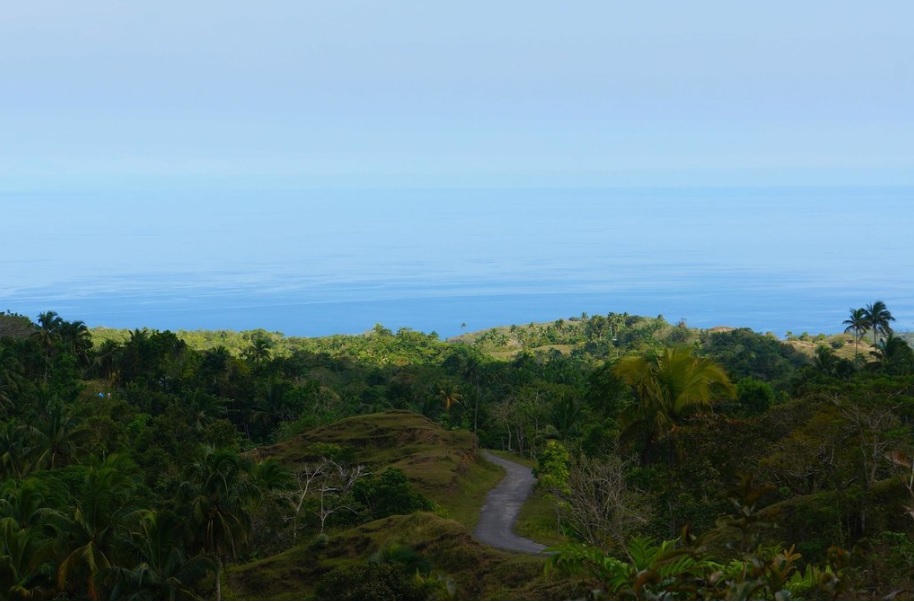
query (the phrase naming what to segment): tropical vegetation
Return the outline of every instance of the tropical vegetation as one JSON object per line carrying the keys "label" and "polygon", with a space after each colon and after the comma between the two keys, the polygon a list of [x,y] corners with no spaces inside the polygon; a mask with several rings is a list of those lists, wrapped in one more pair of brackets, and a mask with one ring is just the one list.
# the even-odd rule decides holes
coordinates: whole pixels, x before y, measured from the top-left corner
{"label": "tropical vegetation", "polygon": [[[879,301],[852,310],[835,335],[777,337],[743,328],[692,329],[684,322],[614,313],[495,328],[444,341],[435,334],[377,326],[362,335],[300,338],[264,331],[179,332],[93,328],[48,310],[33,319],[8,312],[0,316],[0,597],[11,599],[448,598],[869,598],[914,595],[914,429],[914,357],[909,334],[896,332],[886,303]],[[485,447],[534,466],[540,483],[517,529],[553,546],[551,555],[529,557],[485,548],[470,537],[486,492],[500,477],[478,452]]]}

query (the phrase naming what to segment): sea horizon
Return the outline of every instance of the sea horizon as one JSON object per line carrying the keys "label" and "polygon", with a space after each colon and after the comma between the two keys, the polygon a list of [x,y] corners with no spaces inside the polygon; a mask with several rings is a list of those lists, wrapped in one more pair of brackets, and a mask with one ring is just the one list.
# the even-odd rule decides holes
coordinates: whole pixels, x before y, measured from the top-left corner
{"label": "sea horizon", "polygon": [[[0,198],[12,225],[5,234],[13,253],[0,261],[7,275],[0,293],[0,308],[33,318],[47,309],[94,326],[167,330],[269,330],[292,336],[359,334],[378,324],[393,330],[408,328],[449,338],[465,332],[613,312],[664,318],[699,328],[744,327],[778,336],[842,332],[850,309],[882,299],[897,318],[897,330],[914,330],[914,289],[909,277],[914,266],[914,244],[905,238],[903,225],[914,223],[914,187],[838,187],[766,187],[566,188],[424,188],[210,191],[107,191],[74,195],[4,193]],[[56,225],[28,239],[41,217],[51,214],[77,231],[82,248],[59,248],[63,225]],[[253,205],[260,209],[256,219],[241,218]]]}

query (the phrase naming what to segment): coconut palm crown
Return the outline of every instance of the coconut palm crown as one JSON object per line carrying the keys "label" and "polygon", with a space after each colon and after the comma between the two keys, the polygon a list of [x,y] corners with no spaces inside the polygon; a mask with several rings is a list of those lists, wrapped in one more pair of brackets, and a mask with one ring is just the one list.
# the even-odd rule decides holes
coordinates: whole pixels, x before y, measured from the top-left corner
{"label": "coconut palm crown", "polygon": [[622,440],[629,441],[642,437],[646,447],[666,435],[692,413],[709,409],[714,401],[731,398],[735,395],[735,389],[724,369],[712,360],[694,356],[689,348],[668,349],[656,355],[627,357],[620,360],[614,368],[614,374],[632,388],[638,401],[624,414]]}
{"label": "coconut palm crown", "polygon": [[890,323],[895,320],[883,301],[877,301],[872,304],[868,304],[863,310],[865,318],[866,329],[873,331],[873,344],[876,345],[878,335],[887,336],[893,333]]}

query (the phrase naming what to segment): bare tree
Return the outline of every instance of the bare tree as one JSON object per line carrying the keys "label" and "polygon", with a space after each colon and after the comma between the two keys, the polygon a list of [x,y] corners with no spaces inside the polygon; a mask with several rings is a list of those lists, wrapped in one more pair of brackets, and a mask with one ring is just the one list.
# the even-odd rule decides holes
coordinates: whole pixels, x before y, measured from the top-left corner
{"label": "bare tree", "polygon": [[303,464],[293,475],[295,486],[277,495],[277,499],[289,509],[289,515],[282,517],[284,521],[292,524],[292,542],[296,542],[302,513],[306,510],[307,501],[311,499],[317,502],[318,508],[315,512],[320,522],[320,534],[324,533],[327,519],[333,514],[341,510],[356,511],[348,505],[350,491],[357,480],[370,474],[364,465],[349,466],[324,457],[320,461]]}
{"label": "bare tree", "polygon": [[346,466],[331,460],[327,462],[323,477],[318,488],[320,505],[317,514],[320,521],[320,534],[324,533],[326,521],[331,515],[341,510],[355,511],[348,503],[349,499],[347,495],[357,480],[370,474],[364,465]]}
{"label": "bare tree", "polygon": [[[878,476],[878,470],[886,453],[895,445],[892,434],[900,424],[897,414],[899,407],[898,403],[890,403],[884,399],[873,399],[869,397],[860,401],[846,401],[840,406],[842,414],[848,422],[852,433],[856,436],[861,456],[866,488],[870,489]],[[897,396],[900,392],[891,396]]]}
{"label": "bare tree", "polygon": [[284,519],[292,524],[292,539],[294,544],[297,539],[298,523],[301,512],[305,502],[312,490],[313,484],[324,476],[328,460],[324,459],[314,464],[304,464],[294,475],[297,488],[282,493],[278,497],[288,505],[292,511],[292,515]]}
{"label": "bare tree", "polygon": [[625,463],[616,454],[603,458],[596,459],[584,456],[574,460],[569,467],[568,489],[559,493],[567,523],[587,543],[606,550],[616,546],[624,546],[626,538],[636,528],[648,521],[648,508],[646,502],[639,493],[628,488],[624,476]]}
{"label": "bare tree", "polygon": [[[898,403],[891,403],[883,397],[874,398],[871,394],[862,399],[845,402],[841,407],[841,411],[858,443],[863,470],[865,489],[868,494],[879,475],[879,469],[886,454],[897,445],[897,436],[895,432],[900,424],[897,414],[899,407]],[[865,504],[860,513],[861,528],[866,528],[867,510]],[[888,396],[892,399],[901,393],[900,391]]]}

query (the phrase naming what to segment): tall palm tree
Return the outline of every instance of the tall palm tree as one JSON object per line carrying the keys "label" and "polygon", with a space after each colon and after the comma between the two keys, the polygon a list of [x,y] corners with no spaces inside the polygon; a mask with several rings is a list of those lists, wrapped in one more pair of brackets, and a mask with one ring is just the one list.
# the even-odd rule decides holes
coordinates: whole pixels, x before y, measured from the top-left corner
{"label": "tall palm tree", "polygon": [[51,398],[47,404],[46,410],[42,418],[33,425],[27,427],[34,444],[33,448],[36,454],[35,465],[49,469],[53,469],[74,461],[83,449],[82,444],[91,432],[80,417],[70,411],[56,398]]}
{"label": "tall palm tree", "polygon": [[87,326],[83,321],[78,320],[72,322],[62,321],[59,327],[60,338],[65,349],[76,357],[80,365],[84,367],[88,365],[89,361],[89,351],[93,345],[92,338]]}
{"label": "tall palm tree", "polygon": [[52,599],[53,583],[49,576],[53,574],[51,562],[53,554],[52,540],[48,539],[38,528],[20,527],[12,517],[0,518],[0,598],[11,600]]}
{"label": "tall palm tree", "polygon": [[149,354],[152,350],[151,333],[147,328],[135,329],[129,333],[129,340],[122,345],[120,351],[116,354],[114,370],[117,374],[119,384],[128,384],[138,377],[147,363],[153,361]]}
{"label": "tall palm tree", "polygon": [[0,516],[13,519],[20,528],[39,528],[43,527],[48,508],[59,505],[61,497],[55,489],[45,481],[39,478],[31,476],[23,479],[8,479],[0,488]]}
{"label": "tall palm tree", "polygon": [[877,301],[872,304],[868,304],[864,309],[865,320],[867,328],[872,330],[873,334],[873,344],[876,345],[878,335],[888,336],[894,332],[889,323],[895,319],[886,307],[885,303],[881,301]]}
{"label": "tall palm tree", "polygon": [[467,354],[465,362],[462,371],[462,375],[475,386],[473,395],[474,405],[473,432],[477,431],[478,424],[479,404],[482,397],[482,388],[480,384],[480,378],[484,369],[482,358],[479,354]]}
{"label": "tall palm tree", "polygon": [[875,360],[875,367],[880,368],[886,372],[896,375],[910,374],[914,369],[914,351],[906,341],[890,333],[887,337],[879,341],[871,353]]}
{"label": "tall palm tree", "polygon": [[557,392],[556,398],[553,400],[549,417],[552,424],[556,429],[564,440],[577,431],[583,412],[583,408],[570,386],[563,390],[556,387]]}
{"label": "tall palm tree", "polygon": [[714,401],[730,398],[735,394],[735,388],[723,368],[712,360],[694,356],[689,348],[666,349],[657,355],[624,357],[614,366],[614,374],[634,390],[636,401],[623,415],[622,441],[629,442],[641,438],[644,444],[642,460],[646,461],[649,448],[658,440],[666,436],[693,413],[709,409]]}
{"label": "tall palm tree", "polygon": [[38,323],[39,329],[37,333],[42,341],[48,341],[55,342],[59,337],[59,332],[60,328],[63,324],[63,320],[55,311],[46,311],[38,315]]}
{"label": "tall palm tree", "polygon": [[851,308],[849,318],[842,323],[848,326],[843,330],[846,333],[853,331],[855,344],[855,361],[859,354],[858,347],[860,338],[867,328],[868,321],[865,309],[861,308],[855,309]]}
{"label": "tall palm tree", "polygon": [[216,566],[212,559],[202,554],[188,556],[180,539],[180,524],[176,515],[165,511],[146,511],[142,515],[138,528],[133,534],[128,544],[133,561],[129,567],[112,567],[107,575],[113,583],[111,594],[113,599],[121,598],[158,600],[197,599],[195,587],[204,577],[215,572]]}
{"label": "tall palm tree", "polygon": [[274,345],[273,341],[265,336],[259,335],[253,338],[249,347],[244,351],[244,355],[251,361],[254,366],[259,368],[266,364],[271,358]]}
{"label": "tall palm tree", "polygon": [[[58,586],[62,591],[70,584],[72,574],[86,575],[86,595],[96,601],[100,596],[100,577],[115,564],[115,551],[127,535],[127,523],[136,510],[135,494],[140,480],[140,475],[135,465],[128,458],[114,454],[94,465],[83,466],[84,473],[82,494],[73,500],[72,508],[51,517],[50,522],[57,532],[63,558],[58,567]],[[86,572],[74,571],[78,566],[84,568]]]}
{"label": "tall palm tree", "polygon": [[223,390],[228,384],[232,369],[232,357],[226,346],[220,345],[215,348],[203,352],[201,364],[197,372],[202,384],[211,392],[222,394]]}
{"label": "tall palm tree", "polygon": [[50,311],[39,314],[38,321],[39,328],[34,335],[38,340],[44,352],[45,365],[44,368],[44,381],[47,383],[51,357],[61,336],[60,330],[64,322],[56,312]]}
{"label": "tall palm tree", "polygon": [[288,381],[276,376],[272,376],[259,383],[258,390],[255,394],[251,416],[251,422],[263,424],[267,432],[277,423],[294,419],[300,414],[302,407],[293,402],[292,386]]}
{"label": "tall palm tree", "polygon": [[56,503],[52,488],[44,481],[32,477],[24,479],[8,479],[0,488],[0,560],[0,599],[36,599],[53,597],[53,540],[45,531],[45,519],[49,511],[48,507]]}
{"label": "tall palm tree", "polygon": [[18,359],[17,354],[10,348],[0,344],[0,414],[8,412],[14,408],[16,404],[15,400],[20,389],[21,384],[24,379],[22,366]]}
{"label": "tall palm tree", "polygon": [[261,492],[251,477],[252,464],[249,459],[230,449],[217,449],[211,446],[203,446],[196,460],[186,468],[187,479],[180,487],[181,496],[189,502],[196,533],[201,549],[215,559],[217,567],[216,584],[216,598],[221,601],[221,579],[225,561],[236,556],[239,546],[247,540],[249,532],[248,507],[260,497]]}
{"label": "tall palm tree", "polygon": [[93,363],[99,375],[111,383],[117,381],[117,367],[124,349],[121,344],[111,340],[106,340],[94,351]]}
{"label": "tall palm tree", "polygon": [[10,478],[22,478],[32,471],[34,467],[32,442],[29,427],[14,421],[0,422],[0,480]]}
{"label": "tall palm tree", "polygon": [[218,418],[226,415],[226,408],[223,401],[213,395],[208,394],[199,390],[195,390],[188,398],[184,400],[182,407],[186,413],[189,425],[197,432],[203,432],[208,425]]}

